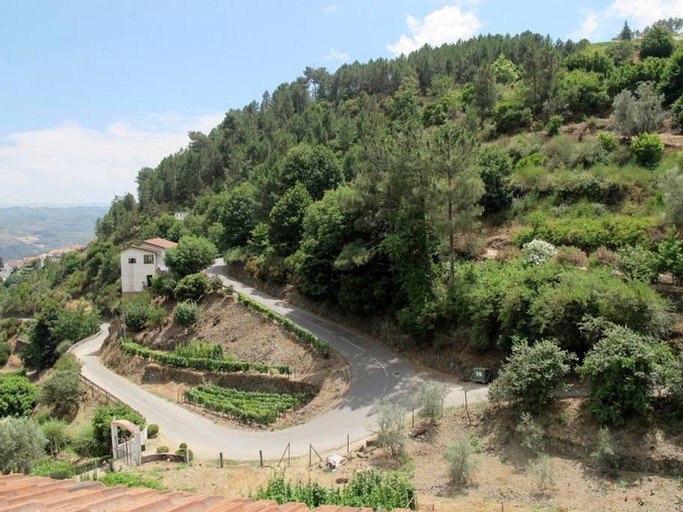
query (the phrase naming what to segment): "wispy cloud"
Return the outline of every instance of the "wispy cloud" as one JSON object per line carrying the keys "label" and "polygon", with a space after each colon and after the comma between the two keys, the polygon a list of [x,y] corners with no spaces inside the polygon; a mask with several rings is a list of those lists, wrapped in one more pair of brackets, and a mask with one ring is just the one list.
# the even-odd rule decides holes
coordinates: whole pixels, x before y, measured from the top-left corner
{"label": "wispy cloud", "polygon": [[0,139],[0,167],[2,174],[0,181],[0,205],[27,203],[38,204],[61,203],[109,203],[115,194],[135,192],[135,178],[140,168],[146,166],[156,166],[163,157],[186,146],[188,142],[187,133],[192,130],[207,132],[222,120],[223,115],[186,116],[171,112],[146,114],[133,118],[116,121],[101,129],[88,128],[75,121],[66,121],[56,126],[10,134]]}
{"label": "wispy cloud", "polygon": [[628,21],[632,28],[641,29],[658,20],[673,17],[683,17],[683,0],[613,0],[611,4],[601,11],[589,10],[583,11],[583,20],[579,29],[569,34],[569,38],[576,39],[586,38],[591,39],[613,37],[616,33],[606,33],[605,30],[612,30],[623,21]]}
{"label": "wispy cloud", "polygon": [[407,22],[409,35],[402,34],[397,42],[387,45],[387,49],[395,54],[407,54],[422,47],[426,44],[433,46],[438,46],[442,44],[455,42],[461,39],[467,39],[476,34],[482,25],[475,7],[476,1],[464,2],[468,5],[467,10],[459,5],[449,5],[428,14],[421,20],[411,15],[407,15]]}
{"label": "wispy cloud", "polygon": [[599,19],[599,13],[589,9],[584,11],[584,20],[578,30],[570,34],[570,38],[574,40],[589,39],[595,34],[600,24]]}
{"label": "wispy cloud", "polygon": [[324,7],[323,8],[323,13],[327,15],[333,15],[343,11],[343,7],[340,5],[335,4],[331,4]]}
{"label": "wispy cloud", "polygon": [[323,58],[327,61],[338,61],[343,62],[348,61],[351,59],[350,55],[346,52],[337,50],[336,48],[332,47],[329,51]]}

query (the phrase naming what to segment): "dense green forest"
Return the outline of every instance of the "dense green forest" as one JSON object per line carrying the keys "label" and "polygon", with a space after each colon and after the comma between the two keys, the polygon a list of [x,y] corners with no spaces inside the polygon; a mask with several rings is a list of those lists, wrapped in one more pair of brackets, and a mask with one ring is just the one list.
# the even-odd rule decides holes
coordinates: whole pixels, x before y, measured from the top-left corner
{"label": "dense green forest", "polygon": [[[510,348],[514,340],[554,338],[564,347],[584,354],[601,336],[583,325],[593,319],[626,327],[643,336],[669,338],[675,323],[671,304],[650,286],[662,272],[671,272],[676,282],[683,277],[683,258],[676,223],[682,221],[683,178],[678,169],[683,159],[674,149],[666,150],[658,132],[671,134],[683,126],[683,45],[679,44],[676,19],[649,26],[637,41],[628,27],[610,43],[560,41],[528,32],[514,36],[488,35],[435,48],[425,47],[407,56],[343,65],[333,74],[322,68],[305,68],[303,75],[240,109],[230,110],[209,135],[192,131],[188,147],[137,174],[138,194],[115,198],[108,213],[97,222],[97,240],[83,253],[70,255],[47,272],[49,279],[29,275],[14,279],[12,294],[5,289],[4,310],[28,313],[37,309],[39,295],[88,296],[107,314],[117,305],[118,249],[131,240],[159,236],[176,241],[188,235],[209,239],[229,262],[240,262],[258,279],[292,283],[305,295],[359,316],[388,315],[418,343],[432,343],[434,331],[465,329],[476,348]],[[486,242],[493,236],[502,240],[501,248],[491,251]],[[173,211],[189,211],[186,221],[175,220]]]}

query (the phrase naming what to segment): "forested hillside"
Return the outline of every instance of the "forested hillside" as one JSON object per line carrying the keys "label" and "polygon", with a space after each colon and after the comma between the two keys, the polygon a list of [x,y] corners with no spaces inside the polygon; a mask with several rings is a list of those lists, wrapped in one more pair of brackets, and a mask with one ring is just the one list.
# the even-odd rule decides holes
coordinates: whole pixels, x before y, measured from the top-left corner
{"label": "forested hillside", "polygon": [[[598,45],[557,41],[530,32],[515,36],[485,36],[437,48],[425,47],[405,57],[344,65],[332,74],[322,68],[307,68],[301,76],[239,110],[231,110],[210,134],[190,133],[190,146],[138,174],[138,196],[118,197],[97,225],[98,239],[74,266],[67,283],[73,293],[90,292],[105,313],[115,305],[118,248],[131,240],[159,236],[177,241],[187,234],[208,238],[229,261],[240,262],[258,279],[293,283],[305,296],[332,304],[356,316],[391,315],[401,330],[420,342],[431,342],[434,331],[463,330],[477,348],[509,348],[515,338],[557,338],[563,346],[583,353],[597,339],[580,326],[594,318],[630,328],[645,336],[669,337],[674,323],[669,303],[649,286],[664,271],[681,278],[681,241],[671,227],[679,220],[683,181],[678,170],[677,137],[671,133],[683,125],[683,47],[677,44],[676,19],[655,24],[636,42],[627,26],[615,41]],[[191,212],[185,222],[173,219],[173,211]],[[667,151],[658,133],[666,133]]]}

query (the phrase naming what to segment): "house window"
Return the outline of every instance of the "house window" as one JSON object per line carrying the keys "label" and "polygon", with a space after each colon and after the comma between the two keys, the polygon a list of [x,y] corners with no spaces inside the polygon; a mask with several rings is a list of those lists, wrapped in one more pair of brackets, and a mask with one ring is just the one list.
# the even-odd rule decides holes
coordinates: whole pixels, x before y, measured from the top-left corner
{"label": "house window", "polygon": [[143,255],[143,260],[144,264],[152,264],[154,263],[154,259],[152,255]]}
{"label": "house window", "polygon": [[136,258],[129,258],[128,261],[129,264],[136,264]]}

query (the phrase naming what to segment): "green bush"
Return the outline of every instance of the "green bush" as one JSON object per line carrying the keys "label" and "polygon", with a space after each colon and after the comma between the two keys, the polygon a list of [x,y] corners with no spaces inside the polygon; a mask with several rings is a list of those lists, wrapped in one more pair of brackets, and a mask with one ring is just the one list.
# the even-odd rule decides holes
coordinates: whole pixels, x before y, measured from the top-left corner
{"label": "green bush", "polygon": [[111,446],[111,428],[110,430],[111,421],[115,418],[119,420],[127,420],[141,428],[145,426],[145,418],[127,405],[122,404],[114,406],[99,406],[96,410],[92,422],[96,453],[95,455],[104,455],[110,452]]}
{"label": "green bush", "polygon": [[521,437],[520,445],[533,454],[535,457],[543,451],[545,444],[545,430],[543,426],[537,422],[529,412],[523,412],[520,417],[520,421],[515,428],[515,430]]}
{"label": "green bush", "polygon": [[392,457],[396,457],[403,454],[405,447],[405,421],[404,423],[405,411],[397,404],[385,398],[376,403],[374,407],[374,412],[378,415],[372,430],[377,437],[377,447],[388,449]]}
{"label": "green bush", "polygon": [[610,153],[616,149],[618,145],[618,141],[615,136],[608,132],[602,132],[597,133],[597,138],[598,142],[604,151]]}
{"label": "green bush", "polygon": [[501,133],[508,133],[520,128],[529,126],[532,121],[532,113],[530,109],[526,107],[520,102],[512,100],[505,100],[497,103],[493,109],[493,118],[496,124],[497,131]]}
{"label": "green bush", "polygon": [[603,472],[613,477],[617,474],[620,462],[620,458],[617,452],[616,443],[608,428],[604,427],[599,429],[597,445],[595,449],[591,454],[591,458],[597,467]]}
{"label": "green bush", "polygon": [[604,328],[603,337],[586,356],[582,365],[578,370],[580,375],[591,384],[590,398],[591,410],[599,422],[620,425],[624,423],[629,416],[636,416],[642,419],[654,403],[656,391],[670,389],[676,378],[680,378],[680,371],[669,347],[663,343],[657,343],[624,327],[614,325]]}
{"label": "green bush", "polygon": [[32,412],[36,402],[36,387],[24,376],[13,374],[8,374],[4,375],[0,375],[0,418],[8,416],[29,416]]}
{"label": "green bush", "polygon": [[167,453],[171,452],[169,447],[165,445],[162,445],[157,447],[156,452],[156,453],[160,454]]}
{"label": "green bush", "polygon": [[71,446],[75,452],[77,454],[82,457],[90,457],[98,452],[98,446],[94,436],[94,429],[92,424],[85,424],[78,427],[71,437]]}
{"label": "green bush", "polygon": [[15,418],[11,417],[0,421],[0,463],[0,473],[5,474],[13,472],[29,473],[37,462],[45,456],[45,448],[47,441],[36,423],[26,418]]}
{"label": "green bush", "polygon": [[489,398],[493,401],[510,401],[530,410],[538,410],[550,401],[553,392],[564,386],[566,377],[570,370],[570,365],[577,357],[563,350],[553,341],[545,340],[539,341],[530,346],[526,340],[513,344],[511,356],[501,370],[499,376],[491,385],[489,389]]}
{"label": "green bush", "polygon": [[269,480],[265,488],[260,488],[252,498],[262,500],[274,500],[280,505],[293,502],[303,503],[310,508],[315,508],[324,505],[333,505],[378,510],[408,509],[413,510],[417,509],[416,491],[408,476],[399,472],[372,470],[367,472],[356,474],[347,485],[340,489],[326,489],[316,482],[300,483],[293,484],[285,481],[283,476],[276,477]]}
{"label": "green bush", "polygon": [[7,341],[0,341],[0,367],[4,366],[7,362],[9,359],[11,353],[9,345]]}
{"label": "green bush", "polygon": [[80,371],[69,370],[54,370],[41,386],[39,395],[41,403],[52,408],[57,417],[64,418],[69,416],[78,407],[84,388],[80,378]]}
{"label": "green bush", "polygon": [[654,168],[660,161],[663,155],[664,149],[664,145],[657,134],[644,133],[636,138],[631,142],[631,151],[637,162],[639,164],[645,167]]}
{"label": "green bush", "polygon": [[552,115],[549,119],[545,127],[548,134],[550,137],[557,135],[563,123],[563,118],[559,115]]}
{"label": "green bush", "polygon": [[73,465],[67,461],[56,460],[52,459],[44,459],[35,465],[31,474],[33,476],[40,476],[49,477],[53,479],[67,479],[75,477],[75,469]]}
{"label": "green bush", "polygon": [[460,436],[453,441],[447,448],[445,453],[445,457],[448,464],[449,471],[449,475],[454,482],[459,485],[463,485],[470,481],[477,465],[470,457],[474,451],[470,439],[466,436]]}
{"label": "green bush", "polygon": [[171,300],[175,295],[175,288],[177,284],[177,280],[170,274],[164,273],[159,273],[153,277],[151,288],[154,295],[161,296]]}
{"label": "green bush", "polygon": [[147,325],[149,316],[149,312],[154,306],[148,294],[146,293],[141,293],[132,297],[123,299],[122,308],[123,318],[127,328],[132,331],[142,331]]}
{"label": "green bush", "polygon": [[617,269],[623,273],[629,280],[638,280],[648,283],[652,283],[656,281],[658,277],[657,264],[657,257],[650,251],[638,246],[634,247],[630,246],[625,246],[618,250],[615,264]]}
{"label": "green bush", "polygon": [[658,244],[656,252],[657,269],[661,272],[670,272],[675,282],[679,284],[683,282],[683,241],[679,240],[678,232],[675,228],[671,230],[667,239]]}
{"label": "green bush", "polygon": [[546,262],[557,254],[557,250],[555,246],[543,240],[535,239],[522,246],[522,251],[524,262],[531,265],[537,266]]}
{"label": "green bush", "polygon": [[187,327],[196,324],[199,320],[201,315],[201,311],[198,305],[193,302],[181,302],[174,307],[173,314],[174,323],[178,325]]}
{"label": "green bush", "polygon": [[210,283],[208,277],[202,273],[195,273],[183,277],[177,284],[174,291],[175,298],[181,301],[191,301],[198,302],[206,296],[210,288]]}
{"label": "green bush", "polygon": [[154,438],[158,435],[159,431],[159,426],[156,424],[149,424],[147,428],[148,438]]}
{"label": "green bush", "polygon": [[445,393],[444,387],[438,383],[432,382],[422,382],[418,388],[416,399],[416,406],[420,408],[418,413],[420,417],[425,418],[433,422],[443,413],[443,401]]}
{"label": "green bush", "polygon": [[149,488],[159,490],[166,489],[161,483],[156,480],[148,479],[141,476],[130,473],[122,472],[108,472],[100,480],[106,487],[120,486]]}
{"label": "green bush", "polygon": [[576,247],[570,246],[561,246],[557,249],[557,253],[555,256],[555,260],[558,264],[578,267],[582,267],[586,264],[588,257],[584,251]]}
{"label": "green bush", "polygon": [[48,443],[48,448],[53,458],[55,458],[64,447],[69,443],[70,439],[69,435],[67,431],[68,424],[62,420],[51,419],[41,425],[41,430]]}

